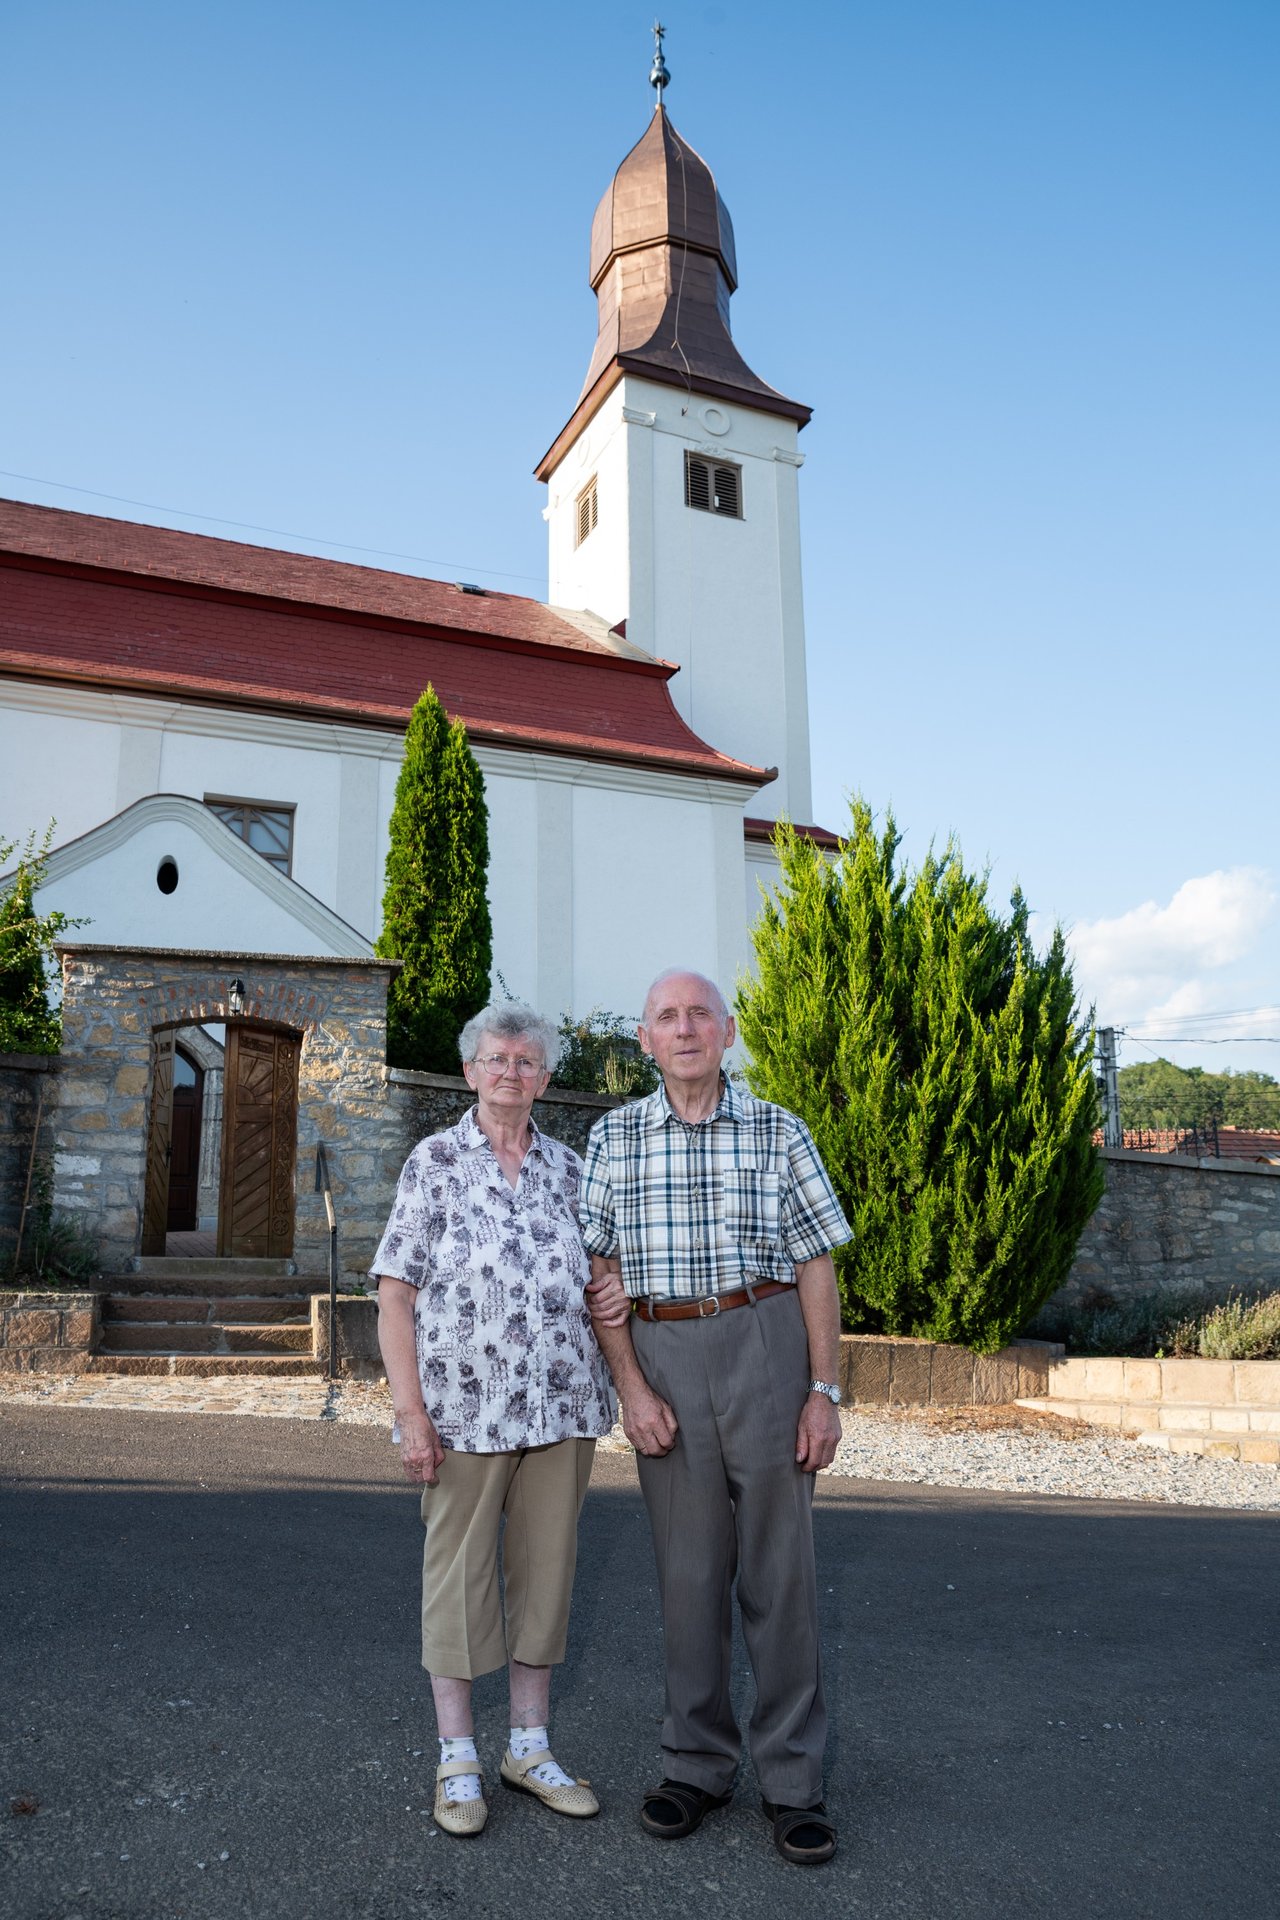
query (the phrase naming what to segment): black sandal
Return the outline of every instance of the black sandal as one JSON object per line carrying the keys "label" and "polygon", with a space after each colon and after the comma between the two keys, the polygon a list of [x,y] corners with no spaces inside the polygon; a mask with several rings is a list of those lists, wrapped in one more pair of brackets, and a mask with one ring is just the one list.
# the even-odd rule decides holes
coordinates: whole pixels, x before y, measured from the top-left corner
{"label": "black sandal", "polygon": [[[694,1832],[708,1812],[728,1805],[732,1798],[732,1793],[716,1796],[688,1783],[664,1778],[659,1785],[644,1795],[639,1817],[642,1827],[653,1836],[665,1839],[676,1839],[686,1837]],[[657,1812],[660,1807],[674,1812],[674,1818],[662,1818]]]}
{"label": "black sandal", "polygon": [[790,1808],[762,1799],[761,1805],[765,1818],[772,1823],[774,1844],[784,1859],[793,1864],[812,1865],[824,1864],[834,1856],[837,1844],[836,1829],[822,1802],[807,1808]]}

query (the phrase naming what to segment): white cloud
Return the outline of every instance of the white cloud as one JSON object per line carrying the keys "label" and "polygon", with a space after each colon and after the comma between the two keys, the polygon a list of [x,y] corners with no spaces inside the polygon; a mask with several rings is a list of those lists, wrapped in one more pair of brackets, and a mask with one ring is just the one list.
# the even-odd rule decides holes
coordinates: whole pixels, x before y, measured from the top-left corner
{"label": "white cloud", "polygon": [[[1267,972],[1271,957],[1259,951],[1265,933],[1275,920],[1280,901],[1273,876],[1260,868],[1242,867],[1217,871],[1187,880],[1164,906],[1150,900],[1114,918],[1081,923],[1069,935],[1081,998],[1095,1003],[1100,1022],[1152,1024],[1156,1013],[1169,1020],[1221,1007],[1228,983],[1243,980],[1247,961]],[[1274,996],[1274,981],[1268,989],[1257,978],[1252,999]],[[1234,994],[1227,1005],[1243,1004]]]}

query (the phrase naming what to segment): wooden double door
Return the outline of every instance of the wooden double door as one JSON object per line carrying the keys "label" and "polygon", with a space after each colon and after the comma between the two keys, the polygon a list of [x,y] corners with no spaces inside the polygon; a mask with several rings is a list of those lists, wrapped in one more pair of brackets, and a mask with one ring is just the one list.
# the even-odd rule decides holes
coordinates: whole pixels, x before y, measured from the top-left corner
{"label": "wooden double door", "polygon": [[[217,1252],[221,1256],[286,1258],[293,1250],[299,1065],[302,1036],[291,1030],[249,1023],[227,1025],[226,1038]],[[170,1177],[174,1151],[174,1081],[176,1029],[155,1034],[142,1245],[143,1255],[163,1255],[169,1222]]]}

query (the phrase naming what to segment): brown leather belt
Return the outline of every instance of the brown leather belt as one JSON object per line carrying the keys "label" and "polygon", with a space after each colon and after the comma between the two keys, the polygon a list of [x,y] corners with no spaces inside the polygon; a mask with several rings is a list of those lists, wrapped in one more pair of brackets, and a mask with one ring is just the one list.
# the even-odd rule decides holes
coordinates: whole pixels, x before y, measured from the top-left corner
{"label": "brown leather belt", "polygon": [[634,1301],[634,1310],[637,1316],[646,1321],[660,1321],[711,1317],[740,1306],[747,1305],[780,1292],[794,1290],[791,1283],[771,1279],[724,1293],[687,1300],[656,1301],[648,1296]]}

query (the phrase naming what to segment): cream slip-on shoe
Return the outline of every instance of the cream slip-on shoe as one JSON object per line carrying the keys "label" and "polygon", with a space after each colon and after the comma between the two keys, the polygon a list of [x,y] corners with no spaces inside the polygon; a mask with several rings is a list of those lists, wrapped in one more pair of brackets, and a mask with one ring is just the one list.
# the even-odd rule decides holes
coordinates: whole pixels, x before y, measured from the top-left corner
{"label": "cream slip-on shoe", "polygon": [[484,1775],[478,1764],[467,1759],[442,1763],[437,1767],[433,1819],[442,1830],[457,1837],[477,1836],[483,1829],[488,1819],[488,1806],[483,1797],[464,1801],[451,1801],[447,1798],[445,1784],[446,1778],[464,1774]]}
{"label": "cream slip-on shoe", "polygon": [[513,1789],[529,1793],[555,1812],[578,1818],[588,1818],[600,1813],[599,1803],[588,1782],[580,1779],[567,1786],[550,1787],[532,1775],[530,1769],[555,1759],[548,1749],[538,1750],[517,1761],[509,1746],[501,1761],[500,1774],[504,1784]]}

